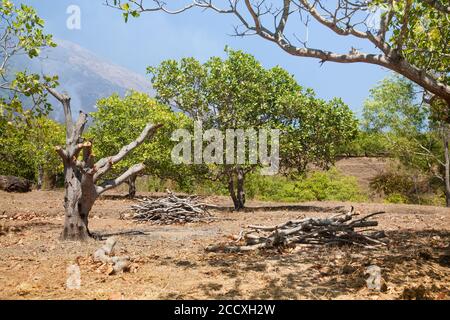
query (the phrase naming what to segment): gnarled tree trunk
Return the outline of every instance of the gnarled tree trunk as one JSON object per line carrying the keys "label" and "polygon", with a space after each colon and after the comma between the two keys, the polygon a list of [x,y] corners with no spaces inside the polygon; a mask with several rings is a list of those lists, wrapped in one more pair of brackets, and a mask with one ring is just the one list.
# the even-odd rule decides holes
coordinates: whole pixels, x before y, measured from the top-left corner
{"label": "gnarled tree trunk", "polygon": [[[239,211],[245,208],[245,200],[246,202],[245,195],[244,185],[245,179],[245,172],[242,168],[238,168],[233,170],[228,173],[228,187],[229,193],[234,205],[234,210]],[[236,188],[235,187],[235,175],[237,179]]]}
{"label": "gnarled tree trunk", "polygon": [[64,94],[61,94],[50,88],[48,90],[57,100],[61,102],[64,108],[66,127],[66,148],[56,147],[56,150],[62,159],[64,164],[65,184],[65,196],[64,200],[65,214],[64,230],[61,235],[61,240],[87,240],[91,235],[88,226],[89,213],[95,201],[100,195],[106,191],[116,187],[141,171],[146,167],[142,164],[138,164],[133,166],[116,179],[104,181],[101,185],[97,185],[102,176],[110,170],[114,164],[120,161],[130,152],[154,134],[157,129],[163,125],[154,125],[148,124],[137,139],[121,149],[118,154],[94,162],[94,157],[92,153],[92,143],[83,139],[82,136],[87,119],[87,115],[81,111],[76,123],[73,124],[70,103],[70,97]]}
{"label": "gnarled tree trunk", "polygon": [[136,182],[137,176],[135,175],[129,178],[127,183],[129,187],[128,196],[128,197],[132,199],[133,198],[136,196]]}

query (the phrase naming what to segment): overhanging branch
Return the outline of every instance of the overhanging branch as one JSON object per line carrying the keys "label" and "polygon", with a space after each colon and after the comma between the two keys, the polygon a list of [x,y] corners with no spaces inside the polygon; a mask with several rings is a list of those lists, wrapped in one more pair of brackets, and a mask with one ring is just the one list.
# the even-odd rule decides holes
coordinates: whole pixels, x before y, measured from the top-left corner
{"label": "overhanging branch", "polygon": [[[319,59],[322,63],[328,61],[340,63],[355,63],[360,62],[378,65],[394,71],[402,75],[421,86],[426,90],[450,103],[450,86],[431,73],[417,67],[404,59],[398,49],[391,48],[385,40],[388,26],[394,15],[394,10],[391,1],[390,8],[380,21],[380,30],[374,35],[367,24],[369,6],[367,1],[353,1],[347,0],[331,1],[335,6],[335,10],[325,8],[326,0],[283,0],[283,8],[275,13],[270,10],[261,11],[260,7],[269,1],[261,1],[253,2],[245,0],[243,6],[238,8],[239,0],[228,0],[228,8],[220,8],[215,5],[213,0],[194,0],[179,10],[169,10],[165,2],[158,0],[151,1],[155,6],[149,8],[144,5],[144,0],[130,0],[125,2],[133,5],[132,11],[139,12],[161,11],[172,14],[182,13],[193,8],[209,9],[219,13],[233,14],[247,31],[235,32],[240,36],[245,36],[251,34],[256,34],[265,39],[275,43],[286,52],[292,55]],[[289,41],[284,32],[288,19],[296,10],[289,10],[291,5],[296,5],[298,9],[304,11],[321,24],[325,26],[340,36],[346,36],[351,35],[359,38],[368,40],[377,47],[380,53],[362,53],[352,48],[348,54],[341,54],[321,49],[295,46]],[[278,15],[281,11],[282,17],[278,24],[274,26],[273,31],[263,24],[262,16],[268,13]],[[438,0],[422,0],[437,9],[445,12],[449,9]],[[107,5],[120,9],[121,1],[117,1],[115,5],[110,4],[111,0],[105,0]],[[367,30],[361,31],[359,26],[365,26]],[[359,19],[362,13],[364,19]]]}

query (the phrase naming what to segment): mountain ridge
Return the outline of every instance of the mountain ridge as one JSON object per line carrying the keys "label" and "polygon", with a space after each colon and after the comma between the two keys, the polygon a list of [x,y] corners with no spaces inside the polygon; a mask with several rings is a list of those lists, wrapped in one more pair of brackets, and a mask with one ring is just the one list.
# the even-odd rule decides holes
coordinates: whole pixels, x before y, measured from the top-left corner
{"label": "mountain ridge", "polygon": [[[57,90],[65,92],[71,96],[72,106],[72,111],[75,116],[80,110],[87,112],[94,112],[96,102],[100,99],[116,93],[122,96],[131,90],[142,92],[153,95],[154,91],[152,89],[150,81],[143,76],[117,64],[108,61],[85,48],[73,42],[56,38],[57,47],[53,48],[46,48],[41,54],[40,58],[31,60],[25,57],[19,58],[16,68],[20,70],[26,69],[30,72],[49,75],[58,75],[60,85]],[[51,98],[51,102],[54,108],[50,116],[59,121],[63,121],[63,113],[58,103],[55,99]]]}

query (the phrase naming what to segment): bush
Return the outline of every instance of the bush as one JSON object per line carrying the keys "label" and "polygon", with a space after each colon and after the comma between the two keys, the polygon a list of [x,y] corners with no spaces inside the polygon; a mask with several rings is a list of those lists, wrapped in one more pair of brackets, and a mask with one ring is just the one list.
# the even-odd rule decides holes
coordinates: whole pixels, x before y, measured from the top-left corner
{"label": "bush", "polygon": [[246,184],[247,196],[251,198],[268,201],[296,202],[303,201],[324,201],[328,200],[345,201],[362,201],[368,198],[361,192],[358,184],[356,178],[342,175],[337,169],[333,168],[325,172],[313,172],[310,176],[296,179],[290,179],[286,177],[278,176],[270,177],[266,176],[254,175],[250,176]]}
{"label": "bush", "polygon": [[372,156],[385,156],[389,154],[389,145],[385,135],[381,133],[371,133],[360,131],[356,139],[342,146],[338,151],[339,154],[349,156],[354,156],[358,157],[365,156],[369,157]]}
{"label": "bush", "polygon": [[405,204],[409,202],[407,197],[401,194],[397,193],[392,193],[385,198],[384,202],[388,203],[401,204]]}
{"label": "bush", "polygon": [[411,204],[432,205],[436,205],[440,206],[445,204],[445,198],[439,184],[436,184],[432,177],[418,174],[412,171],[399,168],[394,168],[395,172],[391,171],[382,173],[373,178],[370,183],[370,188],[377,193],[384,197],[384,201],[388,203]]}
{"label": "bush", "polygon": [[347,176],[344,175],[335,168],[333,168],[325,172],[313,172],[310,176],[296,184],[296,191],[300,201],[316,200],[321,201],[333,200],[340,201],[363,201],[367,199],[367,196],[361,191],[359,186],[355,177]]}
{"label": "bush", "polygon": [[256,174],[254,174],[249,176],[246,182],[246,194],[249,199],[256,199],[265,201],[269,201],[292,202],[299,201],[298,196],[295,190],[295,181],[292,180],[283,176],[263,176]]}
{"label": "bush", "polygon": [[385,172],[380,174],[373,178],[370,182],[370,188],[375,191],[382,194],[388,196],[396,194],[399,195],[409,195],[414,192],[414,182],[411,176],[406,174],[400,173],[389,172]]}

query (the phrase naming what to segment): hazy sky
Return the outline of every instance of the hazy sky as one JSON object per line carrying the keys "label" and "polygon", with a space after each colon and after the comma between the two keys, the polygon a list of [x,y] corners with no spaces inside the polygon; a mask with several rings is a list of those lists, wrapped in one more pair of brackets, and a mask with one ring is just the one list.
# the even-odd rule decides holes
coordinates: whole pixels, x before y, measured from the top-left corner
{"label": "hazy sky", "polygon": [[[75,42],[105,59],[144,75],[147,66],[159,64],[164,59],[177,59],[191,55],[204,62],[209,56],[223,56],[226,44],[234,49],[241,49],[252,54],[267,67],[280,65],[294,75],[301,86],[314,88],[319,97],[327,99],[340,96],[358,114],[370,88],[389,73],[384,69],[378,66],[363,64],[340,64],[328,62],[321,66],[316,59],[290,56],[275,45],[258,37],[239,38],[230,36],[234,31],[233,26],[238,23],[232,15],[222,15],[195,10],[179,15],[167,15],[160,13],[143,14],[139,19],[131,19],[126,25],[119,11],[103,6],[103,0],[23,0],[15,3],[23,2],[37,8],[39,15],[46,20],[46,31],[58,38]],[[311,45],[332,50],[338,50],[345,53],[352,46],[361,50],[374,52],[373,47],[365,45],[359,40],[349,37],[345,38],[333,35],[322,27],[311,24],[308,37]],[[65,26],[69,16],[66,12],[69,5],[77,5],[81,10],[81,30],[70,30]],[[306,30],[299,25],[294,24],[287,30],[301,38],[306,37]],[[182,0],[177,0],[176,3],[182,3]]]}

